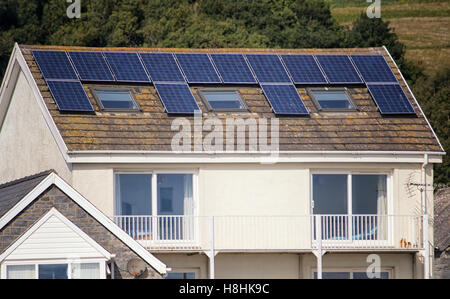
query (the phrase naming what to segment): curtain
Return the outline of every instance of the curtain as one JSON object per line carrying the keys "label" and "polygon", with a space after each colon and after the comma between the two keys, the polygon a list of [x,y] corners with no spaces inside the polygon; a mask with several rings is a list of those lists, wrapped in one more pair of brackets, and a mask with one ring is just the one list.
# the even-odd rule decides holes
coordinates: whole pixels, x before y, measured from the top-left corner
{"label": "curtain", "polygon": [[[386,189],[387,182],[386,175],[379,175],[378,177],[377,196],[377,215],[386,215],[387,213],[387,194]],[[387,228],[387,217],[383,216],[379,216],[378,223],[378,228],[379,234],[378,239],[386,240]]]}
{"label": "curtain", "polygon": [[10,279],[34,279],[36,278],[35,265],[10,265],[12,266],[7,266],[7,278]]}
{"label": "curtain", "polygon": [[121,193],[121,187],[120,178],[120,174],[116,174],[115,177],[115,212],[114,210],[115,215],[122,215]]}
{"label": "curtain", "polygon": [[191,240],[195,237],[193,236],[194,232],[194,217],[193,219],[194,212],[193,189],[193,174],[184,174],[184,204],[183,202],[184,209],[184,214],[185,216],[183,222],[183,239],[186,240],[186,239]]}
{"label": "curtain", "polygon": [[84,263],[80,264],[72,264],[72,279],[99,279],[100,277],[100,271],[99,264],[97,263]]}

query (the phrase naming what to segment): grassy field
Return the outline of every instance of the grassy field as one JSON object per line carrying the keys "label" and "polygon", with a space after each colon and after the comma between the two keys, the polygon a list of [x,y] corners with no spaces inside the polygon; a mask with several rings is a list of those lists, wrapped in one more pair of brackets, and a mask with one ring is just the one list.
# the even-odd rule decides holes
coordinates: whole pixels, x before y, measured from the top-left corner
{"label": "grassy field", "polygon": [[[381,0],[381,17],[385,20],[389,21],[390,25],[397,34],[401,42],[405,44],[407,49],[406,57],[415,63],[425,68],[425,73],[431,75],[444,68],[450,68],[450,1],[445,2],[433,0]],[[333,17],[342,25],[349,25],[371,4],[363,0],[329,0],[332,10]]]}

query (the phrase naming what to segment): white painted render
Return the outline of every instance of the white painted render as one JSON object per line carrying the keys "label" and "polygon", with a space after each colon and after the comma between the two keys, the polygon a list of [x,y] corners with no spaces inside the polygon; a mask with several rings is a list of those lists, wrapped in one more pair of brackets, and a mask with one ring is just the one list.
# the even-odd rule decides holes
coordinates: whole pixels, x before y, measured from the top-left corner
{"label": "white painted render", "polygon": [[18,76],[5,118],[0,128],[0,183],[31,175],[45,170],[52,169],[56,170],[61,177],[70,182],[71,178],[70,169],[58,147],[49,129],[35,97],[23,72],[19,72]]}
{"label": "white painted render", "polygon": [[[421,183],[421,164],[355,163],[350,165],[342,163],[282,163],[266,165],[262,164],[209,164],[205,165],[191,164],[184,165],[164,164],[144,164],[74,164],[72,174],[73,187],[92,202],[96,207],[109,216],[114,216],[114,172],[121,172],[182,171],[194,171],[198,177],[198,184],[193,187],[197,189],[196,210],[198,216],[223,215],[303,215],[310,214],[311,207],[310,182],[312,173],[320,172],[387,173],[391,182],[388,187],[390,198],[390,207],[389,214],[421,214],[421,193],[416,185],[408,187],[408,183]],[[432,185],[432,170],[430,164],[427,168],[427,183]],[[427,196],[430,208],[432,203],[432,189],[428,188]]]}

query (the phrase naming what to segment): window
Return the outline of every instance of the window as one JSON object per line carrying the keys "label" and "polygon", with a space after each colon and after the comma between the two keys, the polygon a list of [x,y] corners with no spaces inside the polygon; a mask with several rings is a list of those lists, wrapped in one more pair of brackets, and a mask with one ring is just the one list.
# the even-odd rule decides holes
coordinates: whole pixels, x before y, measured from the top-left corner
{"label": "window", "polygon": [[[322,230],[321,235],[323,240],[386,240],[387,238],[387,176],[386,174],[312,174],[312,204],[313,214],[320,215]],[[317,232],[315,229],[315,235],[317,238]]]}
{"label": "window", "polygon": [[161,173],[155,172],[150,174],[128,173],[115,173],[115,215],[116,223],[125,231],[136,239],[147,240],[194,240],[194,218],[189,216],[194,216],[193,181],[193,173]]}
{"label": "window", "polygon": [[[370,278],[369,278],[366,272],[357,270],[359,271],[330,271],[322,272],[322,279],[372,279]],[[376,274],[373,279],[377,279],[376,278],[378,275],[379,279],[389,279],[390,275],[389,276],[389,271],[384,271],[377,273],[373,273]],[[317,280],[317,272],[314,272],[313,278]]]}
{"label": "window", "polygon": [[210,110],[223,111],[245,111],[246,107],[243,102],[240,96],[238,91],[234,90],[213,90],[207,89],[209,90],[200,90],[200,94],[206,104]]}
{"label": "window", "polygon": [[195,279],[195,272],[169,272],[165,278],[166,279]]}
{"label": "window", "polygon": [[98,105],[105,110],[138,110],[139,108],[132,92],[130,89],[116,89],[112,88],[110,89],[92,89],[92,92],[97,101]]}
{"label": "window", "polygon": [[319,110],[326,111],[338,111],[355,110],[355,106],[350,99],[345,89],[338,89],[332,88],[334,89],[309,89],[310,95]]}
{"label": "window", "polygon": [[45,263],[35,264],[11,265],[6,265],[6,278],[9,279],[81,279],[97,279],[101,278],[100,263],[55,263],[49,264]]}

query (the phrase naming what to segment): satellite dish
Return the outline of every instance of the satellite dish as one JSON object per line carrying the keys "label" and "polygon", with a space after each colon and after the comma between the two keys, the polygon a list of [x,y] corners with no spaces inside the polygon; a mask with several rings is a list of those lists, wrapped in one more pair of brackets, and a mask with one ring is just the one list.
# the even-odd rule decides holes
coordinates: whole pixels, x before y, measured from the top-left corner
{"label": "satellite dish", "polygon": [[135,258],[130,260],[129,260],[127,264],[127,268],[128,272],[136,277],[139,276],[144,273],[147,267],[146,266],[145,261],[144,263],[141,259]]}

